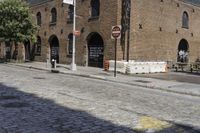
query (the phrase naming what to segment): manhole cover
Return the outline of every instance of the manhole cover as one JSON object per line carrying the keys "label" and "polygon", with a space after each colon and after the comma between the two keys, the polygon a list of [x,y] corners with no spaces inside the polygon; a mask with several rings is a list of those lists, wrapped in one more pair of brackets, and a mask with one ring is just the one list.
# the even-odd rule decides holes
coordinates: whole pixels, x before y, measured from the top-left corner
{"label": "manhole cover", "polygon": [[8,100],[15,99],[19,99],[19,97],[17,96],[5,95],[4,96],[0,96],[0,100]]}
{"label": "manhole cover", "polygon": [[33,79],[45,79],[47,78],[41,77],[33,77]]}
{"label": "manhole cover", "polygon": [[108,76],[112,75],[109,73],[98,73],[98,75]]}
{"label": "manhole cover", "polygon": [[20,108],[27,107],[30,105],[28,103],[22,102],[14,102],[10,103],[6,103],[2,105],[2,107],[9,108]]}
{"label": "manhole cover", "polygon": [[150,81],[140,80],[135,80],[135,82],[148,83],[152,83]]}

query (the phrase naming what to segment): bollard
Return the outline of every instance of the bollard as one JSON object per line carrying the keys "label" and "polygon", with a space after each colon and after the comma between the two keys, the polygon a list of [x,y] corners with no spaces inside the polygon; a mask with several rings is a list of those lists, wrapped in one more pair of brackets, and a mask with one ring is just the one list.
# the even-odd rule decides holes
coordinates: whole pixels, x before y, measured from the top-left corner
{"label": "bollard", "polygon": [[51,62],[52,67],[50,68],[55,68],[55,62],[54,64],[55,60],[53,58]]}
{"label": "bollard", "polygon": [[51,61],[52,67],[51,72],[54,73],[59,73],[59,70],[56,69],[57,64],[55,59],[52,59],[52,63]]}
{"label": "bollard", "polygon": [[48,68],[48,65],[49,59],[46,59],[46,68]]}
{"label": "bollard", "polygon": [[54,64],[54,69],[56,69],[57,63],[55,59]]}

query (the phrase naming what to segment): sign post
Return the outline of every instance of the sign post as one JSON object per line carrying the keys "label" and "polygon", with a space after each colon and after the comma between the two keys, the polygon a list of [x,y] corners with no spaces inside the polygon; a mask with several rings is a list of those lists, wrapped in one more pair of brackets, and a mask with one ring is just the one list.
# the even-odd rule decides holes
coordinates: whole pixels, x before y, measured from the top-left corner
{"label": "sign post", "polygon": [[111,37],[113,39],[115,39],[115,57],[114,70],[114,77],[116,77],[116,67],[117,53],[117,40],[121,38],[121,25],[115,25],[117,26],[112,26],[112,30]]}
{"label": "sign post", "polygon": [[75,40],[76,42],[75,38],[76,40],[76,36],[78,33],[76,30],[76,0],[63,0],[63,3],[70,4],[68,5],[73,5],[74,9],[73,16],[73,42],[72,57],[71,70],[74,71],[78,70],[77,69],[75,62]]}

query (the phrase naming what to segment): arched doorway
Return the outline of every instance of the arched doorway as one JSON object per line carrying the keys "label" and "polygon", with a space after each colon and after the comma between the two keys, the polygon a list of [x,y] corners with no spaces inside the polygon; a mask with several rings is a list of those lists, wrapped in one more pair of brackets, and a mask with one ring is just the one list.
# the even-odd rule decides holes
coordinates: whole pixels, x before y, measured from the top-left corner
{"label": "arched doorway", "polygon": [[30,51],[31,53],[30,45],[30,41],[29,40],[24,42],[25,56],[25,62],[27,62],[31,60],[31,58]]}
{"label": "arched doorway", "polygon": [[50,56],[51,60],[54,59],[55,59],[58,64],[59,62],[59,42],[58,38],[54,35],[53,35],[49,38],[50,48]]}
{"label": "arched doorway", "polygon": [[177,58],[177,62],[180,62],[187,63],[188,61],[189,45],[188,43],[187,40],[183,39],[179,42],[178,49]]}
{"label": "arched doorway", "polygon": [[104,43],[102,38],[98,33],[94,32],[95,33],[90,33],[87,38],[88,48],[88,66],[97,67],[98,67],[102,68],[103,66],[104,50]]}

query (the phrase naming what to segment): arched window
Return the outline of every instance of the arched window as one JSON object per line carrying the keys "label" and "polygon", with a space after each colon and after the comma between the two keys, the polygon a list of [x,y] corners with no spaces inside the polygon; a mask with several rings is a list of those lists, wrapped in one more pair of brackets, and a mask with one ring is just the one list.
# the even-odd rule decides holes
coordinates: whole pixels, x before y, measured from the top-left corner
{"label": "arched window", "polygon": [[68,8],[68,21],[73,22],[74,10],[74,9],[73,5],[69,5]]}
{"label": "arched window", "polygon": [[91,6],[91,17],[98,17],[100,14],[100,1],[98,0],[91,0],[91,4],[90,2]]}
{"label": "arched window", "polygon": [[37,36],[37,42],[35,44],[35,55],[41,55],[41,40],[40,36]]}
{"label": "arched window", "polygon": [[187,12],[185,12],[187,11],[183,12],[182,21],[182,27],[185,28],[189,28],[189,17]]}
{"label": "arched window", "polygon": [[39,11],[36,16],[37,18],[37,25],[41,26],[41,13]]}
{"label": "arched window", "polygon": [[56,23],[57,19],[57,13],[56,8],[52,8],[51,13],[51,23]]}
{"label": "arched window", "polygon": [[68,45],[68,55],[72,55],[73,49],[73,34],[71,32],[68,36],[68,42],[69,40]]}
{"label": "arched window", "polygon": [[182,39],[179,43],[178,47],[178,51],[177,62],[185,62],[183,63],[188,62],[189,47],[188,41],[184,39]]}

